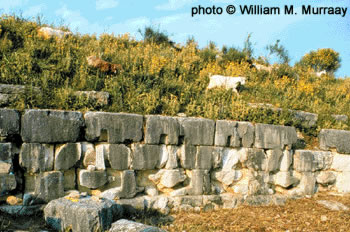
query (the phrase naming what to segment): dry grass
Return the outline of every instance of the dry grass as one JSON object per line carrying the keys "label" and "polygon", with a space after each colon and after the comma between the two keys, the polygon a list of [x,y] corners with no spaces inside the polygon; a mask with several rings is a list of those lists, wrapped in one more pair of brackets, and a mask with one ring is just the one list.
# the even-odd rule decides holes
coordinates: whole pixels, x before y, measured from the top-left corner
{"label": "dry grass", "polygon": [[209,232],[216,231],[350,231],[350,211],[331,211],[316,203],[317,200],[331,200],[340,202],[350,207],[350,196],[343,197],[327,195],[318,195],[309,199],[289,200],[285,206],[262,206],[258,207],[248,206],[242,206],[236,209],[230,210],[222,210],[214,212],[190,213],[183,212],[178,214],[172,215],[175,219],[172,224],[161,226],[170,232],[184,231],[188,232],[201,231]]}

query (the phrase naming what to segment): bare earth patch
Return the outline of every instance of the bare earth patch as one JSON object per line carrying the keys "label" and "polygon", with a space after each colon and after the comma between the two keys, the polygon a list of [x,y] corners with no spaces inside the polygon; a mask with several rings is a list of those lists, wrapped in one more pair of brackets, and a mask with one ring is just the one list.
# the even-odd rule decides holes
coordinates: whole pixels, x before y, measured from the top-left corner
{"label": "bare earth patch", "polygon": [[285,206],[241,206],[235,209],[196,213],[183,212],[172,215],[175,219],[171,224],[161,226],[161,228],[168,230],[169,232],[182,231],[190,232],[199,231],[211,232],[214,231],[350,231],[350,211],[332,211],[317,203],[317,200],[327,200],[340,202],[347,206],[350,206],[350,196],[336,196],[319,194],[310,198],[295,200],[288,200]]}

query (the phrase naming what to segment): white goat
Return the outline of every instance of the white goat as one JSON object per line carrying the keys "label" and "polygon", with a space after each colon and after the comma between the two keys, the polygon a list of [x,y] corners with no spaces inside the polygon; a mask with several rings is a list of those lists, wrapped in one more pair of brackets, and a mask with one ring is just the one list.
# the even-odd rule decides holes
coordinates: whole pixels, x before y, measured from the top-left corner
{"label": "white goat", "polygon": [[231,89],[235,92],[238,93],[237,88],[239,84],[244,86],[246,79],[245,77],[234,77],[218,75],[214,75],[210,77],[210,82],[207,88],[207,89],[211,89],[217,87],[221,87],[227,89]]}

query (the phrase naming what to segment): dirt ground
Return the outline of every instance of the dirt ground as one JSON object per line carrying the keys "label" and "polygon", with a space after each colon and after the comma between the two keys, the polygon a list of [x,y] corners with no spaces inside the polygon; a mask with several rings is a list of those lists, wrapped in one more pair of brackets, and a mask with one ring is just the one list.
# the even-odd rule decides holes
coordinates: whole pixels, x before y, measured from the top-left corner
{"label": "dirt ground", "polygon": [[[170,232],[203,232],[254,231],[317,231],[350,231],[350,211],[332,211],[317,203],[317,200],[325,200],[336,201],[350,207],[350,195],[342,196],[336,196],[325,194],[318,194],[310,198],[295,200],[288,200],[284,206],[241,206],[235,209],[214,211],[197,213],[183,212],[170,215],[174,219],[172,222],[160,223],[161,220],[155,218],[135,219],[147,224],[152,224]],[[49,227],[45,226],[45,222],[40,214],[35,217],[14,218],[0,213],[0,231],[12,231],[16,230],[37,231],[44,230],[51,231]]]}
{"label": "dirt ground", "polygon": [[317,200],[327,200],[336,201],[350,207],[350,196],[336,196],[319,194],[310,198],[295,200],[290,200],[283,206],[241,206],[232,210],[225,210],[197,213],[181,213],[172,215],[175,220],[170,224],[161,226],[170,232],[186,232],[203,231],[207,232],[226,231],[317,231],[350,231],[350,211],[332,211],[317,203]]}

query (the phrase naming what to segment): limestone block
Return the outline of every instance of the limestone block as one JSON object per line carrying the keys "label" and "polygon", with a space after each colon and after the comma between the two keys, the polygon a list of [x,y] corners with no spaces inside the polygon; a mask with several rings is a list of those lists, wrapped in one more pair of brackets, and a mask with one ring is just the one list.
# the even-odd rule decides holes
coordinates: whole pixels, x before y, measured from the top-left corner
{"label": "limestone block", "polygon": [[281,161],[280,167],[280,171],[289,171],[290,168],[293,162],[293,152],[290,150],[285,150],[284,149],[283,154]]}
{"label": "limestone block", "polygon": [[250,147],[253,145],[254,141],[254,125],[248,122],[241,122],[222,120],[217,120],[216,122],[215,141],[215,145],[218,146],[239,147],[243,146],[244,147]]}
{"label": "limestone block", "polygon": [[79,98],[85,99],[88,101],[98,105],[99,106],[103,106],[108,105],[110,97],[110,95],[108,92],[100,91],[75,91],[73,94],[77,96]]}
{"label": "limestone block", "polygon": [[337,192],[346,193],[350,193],[350,172],[341,172],[343,173],[339,173],[336,180],[336,189],[339,191]]}
{"label": "limestone block", "polygon": [[14,135],[18,135],[20,132],[20,115],[18,111],[11,109],[0,109],[0,137],[8,137]]}
{"label": "limestone block", "polygon": [[350,131],[341,130],[329,129],[322,129],[319,135],[320,147],[321,149],[328,150],[332,148],[336,148],[337,152],[342,153],[350,153]]}
{"label": "limestone block", "polygon": [[166,146],[167,154],[168,152],[168,158],[165,167],[167,169],[174,169],[178,168],[178,158],[180,155],[181,151],[180,147],[174,146]]}
{"label": "limestone block", "polygon": [[348,116],[346,115],[338,115],[332,114],[331,116],[337,121],[343,122],[347,122],[348,118]]}
{"label": "limestone block", "polygon": [[274,125],[262,124],[256,124],[255,127],[255,147],[257,148],[272,149],[280,148],[278,149],[284,149],[286,145],[291,150],[293,143],[294,145],[297,141],[297,135],[296,131],[294,127]]}
{"label": "limestone block", "polygon": [[240,147],[240,139],[237,128],[237,122],[233,121],[222,120],[218,120],[216,121],[215,140],[215,145],[218,146],[236,147]]}
{"label": "limestone block", "polygon": [[291,172],[287,171],[281,171],[279,172],[273,176],[274,180],[274,184],[280,186],[284,188],[287,188],[297,183],[298,183],[299,180],[295,177],[293,176]]}
{"label": "limestone block", "polygon": [[210,193],[211,188],[210,179],[210,175],[208,170],[192,170],[187,173],[189,173],[190,181],[189,191],[189,195],[201,195]]}
{"label": "limestone block", "polygon": [[146,117],[145,136],[145,143],[148,144],[168,144],[177,145],[180,131],[180,127],[179,123],[177,119],[173,117],[162,116],[158,115],[147,115]]}
{"label": "limestone block", "polygon": [[71,169],[73,170],[68,170],[63,172],[64,180],[64,189],[65,191],[70,190],[72,190],[76,188],[76,174],[75,169]]}
{"label": "limestone block", "polygon": [[0,196],[4,195],[7,192],[15,189],[17,185],[16,179],[14,174],[0,174]]}
{"label": "limestone block", "polygon": [[102,170],[93,171],[83,170],[79,170],[79,184],[82,186],[93,189],[103,186],[107,181],[107,176],[106,171]]}
{"label": "limestone block", "polygon": [[108,231],[113,232],[156,232],[165,232],[165,230],[162,230],[156,227],[151,226],[124,219],[121,219],[113,223],[111,229]]}
{"label": "limestone block", "polygon": [[244,154],[248,152],[246,148],[237,149],[233,149],[227,148],[223,150],[222,157],[222,165],[221,165],[223,170],[230,170],[235,169],[240,162],[241,157],[245,157],[248,155]]}
{"label": "limestone block", "polygon": [[78,161],[80,160],[81,156],[81,144],[79,143],[66,143],[68,144],[56,145],[55,154],[54,169],[57,170],[67,170],[75,166]]}
{"label": "limestone block", "polygon": [[313,174],[309,172],[304,172],[302,176],[300,182],[300,183],[298,186],[298,193],[304,195],[313,195],[316,191],[316,179]]}
{"label": "limestone block", "polygon": [[161,146],[154,145],[140,144],[132,144],[132,148],[131,146],[132,152],[132,157],[131,166],[133,170],[150,170],[155,169],[156,166],[159,165],[160,159],[161,150]]}
{"label": "limestone block", "polygon": [[19,158],[20,165],[24,168],[29,172],[33,173],[49,171],[53,170],[54,158],[54,146],[52,145],[47,144],[31,143],[25,143],[23,144],[22,145],[21,150]]}
{"label": "limestone block", "polygon": [[186,175],[185,175],[183,170],[181,169],[173,169],[169,170],[165,169],[163,169],[161,170],[155,174],[151,175],[149,175],[149,179],[154,183],[157,184],[161,184],[161,186],[163,186],[167,188],[171,188],[182,182],[186,179]]}
{"label": "limestone block", "polygon": [[35,187],[36,181],[38,178],[38,174],[28,173],[24,173],[24,192],[33,192],[35,191]]}
{"label": "limestone block", "polygon": [[198,146],[196,154],[196,158],[195,167],[197,169],[205,169],[209,170],[212,168],[213,162],[213,157],[218,155],[214,155],[219,152],[216,147],[210,146]]}
{"label": "limestone block", "polygon": [[154,175],[160,171],[158,170],[139,170],[141,171],[137,171],[136,178],[137,186],[144,187],[151,186],[155,186],[155,185],[149,178],[150,175]]}
{"label": "limestone block", "polygon": [[10,143],[0,143],[0,161],[1,161],[12,164],[13,155],[12,152],[12,144]]}
{"label": "limestone block", "polygon": [[195,167],[196,159],[197,149],[195,146],[189,145],[182,145],[181,148],[180,155],[180,159],[181,167],[183,167],[185,169],[194,169]]}
{"label": "limestone block", "polygon": [[12,167],[12,165],[13,164],[9,163],[6,162],[0,161],[0,174],[7,174],[11,171]]}
{"label": "limestone block", "polygon": [[336,175],[332,172],[327,171],[323,171],[319,173],[316,178],[317,183],[318,183],[324,186],[330,185],[334,183],[335,183],[336,179]]}
{"label": "limestone block", "polygon": [[84,115],[86,126],[86,134],[85,136],[88,141],[106,141],[109,143],[121,143],[130,141],[137,142],[141,141],[142,137],[143,117],[142,115],[132,114],[117,113],[95,112],[89,112]]}
{"label": "limestone block", "polygon": [[50,202],[50,201],[61,197],[64,196],[64,177],[62,173],[63,172],[55,171],[51,171],[53,172],[48,172],[40,173],[37,178],[35,185],[35,194],[37,198],[45,202]]}
{"label": "limestone block", "polygon": [[250,169],[256,170],[257,171],[261,171],[266,169],[266,155],[263,149],[252,148],[248,148],[244,150],[248,152],[242,153],[242,154],[240,158],[240,162],[241,162],[243,167]]}
{"label": "limestone block", "polygon": [[107,174],[108,183],[101,188],[102,191],[106,190],[110,188],[120,187],[121,186],[122,172],[111,168],[107,168],[106,170]]}
{"label": "limestone block", "polygon": [[273,149],[275,150],[267,150],[266,153],[267,157],[265,165],[265,171],[269,172],[273,172],[279,170],[280,165],[282,156],[283,154],[282,150],[278,149]]}
{"label": "limestone block", "polygon": [[184,144],[189,145],[203,145],[212,146],[214,143],[214,141],[215,121],[207,119],[201,118],[178,118],[179,121],[181,126],[180,127],[180,135],[185,137],[184,138]]}
{"label": "limestone block", "polygon": [[339,202],[333,201],[322,200],[318,200],[317,203],[325,207],[330,210],[337,211],[346,211],[350,210],[349,207]]}
{"label": "limestone block", "polygon": [[[98,157],[102,157],[100,159],[104,161],[105,157],[108,160],[110,165],[112,169],[119,170],[124,170],[128,169],[129,166],[131,161],[131,152],[130,148],[129,148],[123,144],[101,144],[96,146],[96,152]],[[98,169],[98,164],[97,167]]]}
{"label": "limestone block", "polygon": [[35,143],[57,143],[76,142],[80,136],[81,130],[84,124],[83,118],[80,112],[65,111],[51,110],[26,110],[26,111],[22,118],[21,129],[21,135],[24,142]]}
{"label": "limestone block", "polygon": [[91,143],[84,142],[82,143],[81,144],[82,153],[83,161],[83,167],[87,168],[90,165],[96,166],[96,153],[95,146]]}
{"label": "limestone block", "polygon": [[332,163],[333,157],[332,153],[328,152],[317,151],[303,150],[297,150],[295,151],[294,160],[294,169],[299,172],[305,172],[321,170],[330,168]]}
{"label": "limestone block", "polygon": [[227,186],[229,186],[235,182],[239,181],[242,177],[242,172],[239,170],[222,170],[218,171],[212,171],[211,174],[212,180],[216,180]]}
{"label": "limestone block", "polygon": [[336,171],[345,172],[350,172],[350,156],[346,155],[336,154],[335,156],[334,154],[333,161],[331,166],[331,170],[332,169]]}
{"label": "limestone block", "polygon": [[122,172],[121,181],[121,186],[119,187],[109,189],[103,192],[100,196],[111,200],[123,198],[132,198],[136,195],[137,191],[135,173],[131,170],[127,170]]}
{"label": "limestone block", "polygon": [[309,128],[315,126],[317,122],[318,118],[318,114],[310,113],[311,112],[297,111],[292,111],[293,115],[293,119],[296,120],[300,121],[302,126],[306,128]]}
{"label": "limestone block", "polygon": [[113,201],[106,199],[101,199],[97,200],[92,197],[86,197],[75,201],[64,198],[57,199],[50,202],[44,207],[44,216],[47,224],[58,231],[66,231],[70,230],[78,232],[82,232],[107,231],[115,220],[117,220],[122,217],[123,212],[121,207]]}

